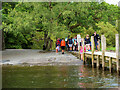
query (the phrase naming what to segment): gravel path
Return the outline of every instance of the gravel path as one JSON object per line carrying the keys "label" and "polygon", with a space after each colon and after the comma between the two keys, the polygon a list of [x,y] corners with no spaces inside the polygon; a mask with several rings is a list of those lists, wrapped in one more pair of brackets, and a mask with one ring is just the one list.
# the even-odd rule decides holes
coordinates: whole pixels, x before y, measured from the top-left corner
{"label": "gravel path", "polygon": [[39,66],[48,65],[82,65],[82,61],[81,61],[76,57],[69,53],[65,52],[65,54],[61,54],[61,52],[60,52],[56,54],[56,52],[46,52],[38,50],[24,49],[8,49],[2,52],[2,64],[6,64],[19,65],[41,65]]}

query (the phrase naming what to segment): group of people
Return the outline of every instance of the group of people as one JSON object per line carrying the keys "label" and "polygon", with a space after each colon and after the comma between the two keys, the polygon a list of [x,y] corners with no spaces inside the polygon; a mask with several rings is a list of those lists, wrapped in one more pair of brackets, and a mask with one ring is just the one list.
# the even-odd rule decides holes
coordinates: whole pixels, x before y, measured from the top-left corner
{"label": "group of people", "polygon": [[[61,47],[62,53],[63,55],[64,53],[65,47],[67,51],[78,51],[78,45],[79,45],[77,41],[77,35],[73,38],[71,36],[71,39],[69,35],[67,39],[66,37],[64,41],[64,38],[60,39],[60,38],[57,39],[56,44],[56,52],[57,54],[60,49]],[[85,39],[81,38],[80,47],[81,60],[83,57],[82,58],[83,48],[83,44],[82,46],[84,40],[84,51],[87,52],[85,51],[90,51],[91,49],[91,42],[88,34],[87,34]],[[94,40],[96,49],[97,52],[98,49],[98,40],[100,39],[99,34],[98,35],[95,31],[94,34],[91,36],[94,36]]]}
{"label": "group of people", "polygon": [[78,43],[77,45],[77,39],[76,35],[73,39],[72,37],[70,38],[69,39],[69,35],[67,39],[66,37],[64,41],[64,38],[60,39],[60,38],[57,39],[56,44],[56,52],[57,54],[59,50],[60,52],[60,48],[61,46],[62,54],[64,54],[65,46],[67,51],[73,51],[71,50],[77,51],[78,50],[77,47]]}
{"label": "group of people", "polygon": [[[83,47],[82,43],[83,45],[83,39],[85,41],[84,44],[85,45],[84,48],[84,52],[92,50],[91,49],[91,42],[88,34],[87,33],[85,40],[82,38],[80,44],[80,48],[81,60],[83,60]],[[97,52],[98,50],[98,41],[100,40],[99,33],[98,35],[95,31],[94,34],[91,36],[94,36],[94,40],[96,49]]]}

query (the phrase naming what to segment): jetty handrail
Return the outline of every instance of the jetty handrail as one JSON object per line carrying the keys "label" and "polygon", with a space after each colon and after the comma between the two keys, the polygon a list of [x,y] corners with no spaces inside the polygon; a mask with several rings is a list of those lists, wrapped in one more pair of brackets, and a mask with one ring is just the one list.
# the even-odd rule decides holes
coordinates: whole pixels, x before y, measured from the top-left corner
{"label": "jetty handrail", "polygon": [[[120,60],[119,56],[120,58],[119,53],[119,46],[120,48],[119,41],[119,34],[116,34],[115,36],[116,48],[115,55],[117,56],[114,57],[110,56],[110,55],[107,56],[104,54],[107,53],[106,50],[106,37],[103,35],[101,35],[101,45],[98,46],[102,46],[101,47],[102,51],[102,55],[98,55],[97,54],[97,59],[95,60],[97,60],[96,64],[97,62],[96,66],[99,67],[100,65],[100,56],[103,58],[101,58],[102,60],[102,65],[103,71],[105,66],[106,61],[106,57],[109,58],[107,60],[109,60],[109,69],[111,73],[112,63],[113,58],[114,58],[115,63],[116,61],[116,69],[119,74],[120,67],[119,62],[120,64]],[[91,36],[91,46],[92,44],[91,48],[91,52],[90,56],[91,54],[92,63],[92,67],[94,67],[94,57],[95,59],[94,55],[95,57],[94,46],[94,36]],[[88,53],[83,52],[84,55],[84,59],[86,58],[85,57],[88,57],[86,56]],[[100,49],[99,47],[97,48]],[[100,44],[100,42],[98,43]],[[86,60],[83,60],[85,61],[86,61]]]}
{"label": "jetty handrail", "polygon": [[106,46],[105,42],[106,43],[104,39],[105,39],[105,36],[103,34],[101,37],[101,42],[102,46],[101,44],[102,48],[102,67],[104,70],[105,64],[105,47],[106,49],[105,44]]}
{"label": "jetty handrail", "polygon": [[117,68],[117,72],[119,72],[119,34],[116,34],[116,62]]}

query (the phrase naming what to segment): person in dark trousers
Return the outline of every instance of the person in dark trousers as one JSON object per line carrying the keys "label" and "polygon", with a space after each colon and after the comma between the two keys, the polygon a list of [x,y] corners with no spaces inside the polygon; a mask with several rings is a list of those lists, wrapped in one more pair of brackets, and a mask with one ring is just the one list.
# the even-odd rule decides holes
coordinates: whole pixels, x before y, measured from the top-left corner
{"label": "person in dark trousers", "polygon": [[73,45],[73,50],[76,51],[76,49],[77,41],[75,39]]}
{"label": "person in dark trousers", "polygon": [[64,54],[65,45],[66,45],[63,37],[61,43],[62,54]]}
{"label": "person in dark trousers", "polygon": [[73,41],[72,40],[72,36],[71,39],[68,40],[68,44],[70,48],[70,51],[72,51]]}
{"label": "person in dark trousers", "polygon": [[70,48],[68,44],[69,44],[68,41],[69,43],[70,36],[69,34],[67,40],[67,44],[68,48],[67,46],[69,52]]}
{"label": "person in dark trousers", "polygon": [[85,40],[85,44],[87,49],[86,50],[86,51],[90,51],[90,42],[91,44],[89,36],[87,33]]}
{"label": "person in dark trousers", "polygon": [[100,38],[98,33],[97,35],[95,31],[94,34],[91,36],[94,36],[94,40],[96,49],[97,52],[98,50],[98,41]]}
{"label": "person in dark trousers", "polygon": [[65,38],[66,48],[68,52],[68,38]]}

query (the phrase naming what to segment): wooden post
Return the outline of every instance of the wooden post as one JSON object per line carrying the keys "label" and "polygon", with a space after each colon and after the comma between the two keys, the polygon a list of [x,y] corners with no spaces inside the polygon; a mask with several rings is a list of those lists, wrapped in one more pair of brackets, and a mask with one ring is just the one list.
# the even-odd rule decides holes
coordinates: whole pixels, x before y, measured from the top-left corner
{"label": "wooden post", "polygon": [[101,50],[102,52],[102,44],[103,40],[102,39],[103,39],[101,34]]}
{"label": "wooden post", "polygon": [[104,37],[104,49],[106,52],[106,37]]}
{"label": "wooden post", "polygon": [[80,53],[80,46],[81,38],[80,34],[77,34],[77,38],[78,46],[78,50]]}
{"label": "wooden post", "polygon": [[105,63],[105,56],[104,58],[105,54],[105,46],[104,35],[102,35],[101,37],[102,41],[101,39],[102,43],[101,41],[102,46],[101,44],[102,48],[102,67],[104,71]]}
{"label": "wooden post", "polygon": [[94,36],[91,36],[92,49],[92,67],[94,67]]}
{"label": "wooden post", "polygon": [[0,30],[0,51],[2,51],[2,42],[3,44],[2,39],[2,30]]}
{"label": "wooden post", "polygon": [[100,55],[97,55],[97,67],[101,66],[100,65]]}
{"label": "wooden post", "polygon": [[100,73],[100,71],[98,67],[97,68],[97,73],[95,74],[99,75]]}
{"label": "wooden post", "polygon": [[84,49],[85,44],[84,46],[84,38],[83,40],[83,44],[82,42],[83,48],[83,64],[85,62],[85,58]]}
{"label": "wooden post", "polygon": [[112,65],[112,58],[110,56],[109,61],[109,70],[111,73]]}
{"label": "wooden post", "polygon": [[98,51],[100,51],[100,38],[98,41]]}
{"label": "wooden post", "polygon": [[[3,33],[4,35],[3,30],[0,29],[0,89],[2,90],[2,51],[4,48],[3,41],[4,43],[4,37]],[[1,16],[0,14],[0,26],[2,26],[2,12],[0,12]],[[0,2],[0,10],[2,10],[2,2]]]}
{"label": "wooden post", "polygon": [[119,34],[116,34],[116,61],[117,71],[119,74]]}

